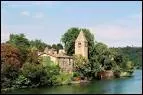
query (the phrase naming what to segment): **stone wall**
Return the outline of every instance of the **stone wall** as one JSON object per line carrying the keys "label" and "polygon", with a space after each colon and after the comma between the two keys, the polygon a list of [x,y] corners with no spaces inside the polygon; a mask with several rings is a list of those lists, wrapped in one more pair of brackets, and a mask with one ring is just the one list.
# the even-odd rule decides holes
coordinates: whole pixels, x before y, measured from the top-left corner
{"label": "stone wall", "polygon": [[61,69],[61,71],[65,72],[72,73],[73,69],[73,59],[71,58],[67,58],[61,57],[59,58],[58,59],[58,63]]}

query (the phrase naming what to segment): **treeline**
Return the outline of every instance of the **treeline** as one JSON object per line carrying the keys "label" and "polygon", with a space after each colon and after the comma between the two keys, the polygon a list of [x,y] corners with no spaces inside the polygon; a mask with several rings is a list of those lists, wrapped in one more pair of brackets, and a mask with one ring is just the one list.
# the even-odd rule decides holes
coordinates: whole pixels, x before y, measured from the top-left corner
{"label": "treeline", "polygon": [[[125,76],[131,76],[134,71],[134,64],[128,57],[124,55],[120,49],[110,48],[105,44],[100,42],[96,41],[93,34],[91,33],[89,29],[73,27],[73,28],[68,29],[66,33],[63,35],[62,36],[61,40],[64,44],[65,49],[68,55],[73,55],[74,53],[74,46],[76,38],[77,38],[80,31],[83,31],[84,35],[85,35],[86,39],[88,42],[88,61],[84,58],[83,57],[78,55],[74,55],[75,67],[75,68],[74,72],[77,77],[78,74],[81,78],[81,76],[89,78],[89,79],[96,78],[98,77],[98,73],[100,72],[104,72],[108,70],[112,71],[116,77]],[[82,64],[85,63],[87,64]]]}
{"label": "treeline", "polygon": [[[36,87],[45,86],[50,85],[48,86],[71,83],[69,82],[72,81],[80,79],[90,79],[97,78],[97,73],[102,71],[111,70],[115,75],[115,76],[119,77],[121,72],[121,76],[125,76],[123,72],[127,72],[128,74],[129,75],[133,73],[134,69],[134,64],[129,58],[124,55],[120,49],[113,48],[109,48],[106,44],[95,41],[94,36],[88,29],[84,29],[76,28],[75,27],[67,30],[65,34],[63,35],[62,36],[61,40],[64,45],[64,48],[67,54],[73,56],[74,60],[74,70],[72,74],[68,74],[63,72],[60,72],[60,67],[52,62],[49,57],[39,57],[37,53],[37,51],[44,51],[45,47],[52,48],[56,49],[58,51],[59,49],[63,49],[63,47],[61,43],[57,44],[49,45],[45,43],[40,40],[33,40],[31,41],[26,38],[24,34],[11,34],[10,37],[9,41],[6,42],[1,44],[1,84],[2,89],[9,88],[15,88]],[[88,57],[89,61],[82,56],[78,55],[74,55],[74,50],[75,40],[82,29],[88,42]]]}
{"label": "treeline", "polygon": [[54,48],[58,50],[58,49],[62,49],[63,47],[60,43],[58,44],[48,45],[40,40],[34,40],[30,41],[30,40],[26,38],[24,34],[12,34],[11,33],[10,38],[7,42],[3,43],[1,43],[1,87],[4,91],[4,89],[13,88],[17,88],[34,87],[38,87],[46,85],[52,86],[50,85],[57,85],[63,82],[64,80],[63,76],[69,76],[65,74],[64,73],[60,74],[59,66],[55,65],[54,64],[50,59],[49,57],[42,58],[38,56],[38,52],[36,51],[44,51],[45,47]]}
{"label": "treeline", "polygon": [[120,48],[122,47],[118,48],[115,49],[120,49],[123,54],[127,56],[128,56],[128,57],[135,65],[137,69],[142,68],[142,47],[132,47],[128,46],[126,47],[125,47]]}

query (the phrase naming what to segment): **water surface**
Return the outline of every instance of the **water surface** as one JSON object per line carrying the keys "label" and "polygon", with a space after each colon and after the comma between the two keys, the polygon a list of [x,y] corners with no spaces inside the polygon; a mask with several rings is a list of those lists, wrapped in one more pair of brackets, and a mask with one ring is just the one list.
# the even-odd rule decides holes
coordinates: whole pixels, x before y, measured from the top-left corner
{"label": "water surface", "polygon": [[67,94],[65,93],[70,94],[118,94],[116,93],[121,94],[141,94],[142,92],[142,70],[136,70],[133,77],[124,78],[108,80],[96,80],[89,83],[79,84],[66,85],[60,86],[51,87],[35,88],[17,89],[6,93],[15,94]]}

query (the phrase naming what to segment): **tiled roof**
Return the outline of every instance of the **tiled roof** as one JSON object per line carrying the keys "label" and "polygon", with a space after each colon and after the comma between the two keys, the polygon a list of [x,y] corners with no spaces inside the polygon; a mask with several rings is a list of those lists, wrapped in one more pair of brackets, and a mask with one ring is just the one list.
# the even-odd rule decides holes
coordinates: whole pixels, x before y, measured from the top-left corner
{"label": "tiled roof", "polygon": [[44,52],[38,55],[39,56],[40,56],[44,54],[46,54],[50,56],[55,57],[62,58],[60,57],[65,58],[72,58],[72,56],[69,56],[61,54],[52,54],[44,53]]}

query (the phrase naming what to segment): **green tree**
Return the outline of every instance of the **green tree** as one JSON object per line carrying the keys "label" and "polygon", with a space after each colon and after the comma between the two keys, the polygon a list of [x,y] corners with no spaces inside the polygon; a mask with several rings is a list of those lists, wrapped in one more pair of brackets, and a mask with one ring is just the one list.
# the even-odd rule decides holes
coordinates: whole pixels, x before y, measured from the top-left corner
{"label": "green tree", "polygon": [[56,44],[52,44],[52,48],[57,50],[57,45]]}
{"label": "green tree", "polygon": [[63,49],[63,48],[62,44],[58,43],[57,46],[58,50]]}
{"label": "green tree", "polygon": [[68,29],[66,33],[63,35],[62,36],[61,40],[64,44],[65,50],[66,51],[68,55],[70,55],[74,54],[74,46],[76,38],[77,38],[80,31],[80,29],[75,27]]}
{"label": "green tree", "polygon": [[81,30],[83,31],[88,42],[88,46],[89,50],[88,48],[89,60],[92,55],[92,52],[91,52],[94,45],[94,35],[91,33],[90,32],[88,29],[81,29],[74,27],[69,29],[68,29],[66,33],[63,35],[62,36],[61,40],[64,44],[65,50],[66,51],[68,55],[73,55],[74,53],[75,46],[74,48],[75,44],[75,41],[77,38]]}
{"label": "green tree", "polygon": [[[20,76],[22,76],[27,79],[25,80],[27,81],[23,81],[25,82],[29,81],[27,82],[29,83],[22,83],[27,85],[24,86],[31,87],[37,87],[45,85],[49,84],[48,83],[48,77],[46,76],[48,76],[46,72],[44,66],[43,68],[42,64],[29,63],[25,63],[21,69],[21,73],[18,79],[17,80],[16,84],[17,82],[18,84],[18,80],[19,81],[24,82],[22,81],[20,81],[24,79],[22,78],[21,80],[21,77]],[[21,82],[20,84],[22,84]]]}
{"label": "green tree", "polygon": [[20,50],[21,54],[20,54],[22,58],[22,61],[25,62],[27,58],[28,50],[28,49],[30,45],[29,41],[25,36],[24,34],[10,34],[10,38],[9,41],[5,42],[11,44],[18,48]]}
{"label": "green tree", "polygon": [[29,48],[29,51],[27,57],[28,55],[27,60],[27,62],[34,63],[38,63],[36,64],[40,63],[38,61],[39,58],[38,53],[38,49],[35,47],[31,47],[33,48]]}
{"label": "green tree", "polygon": [[44,51],[45,47],[50,47],[50,45],[48,45],[40,40],[36,40],[38,39],[30,41],[30,47],[35,47],[39,50],[37,51]]}
{"label": "green tree", "polygon": [[74,69],[75,67],[74,71],[78,73],[80,73],[78,74],[82,77],[83,76],[91,76],[89,74],[91,69],[90,66],[90,64],[89,64],[87,59],[81,55],[75,55],[73,56],[74,62]]}

